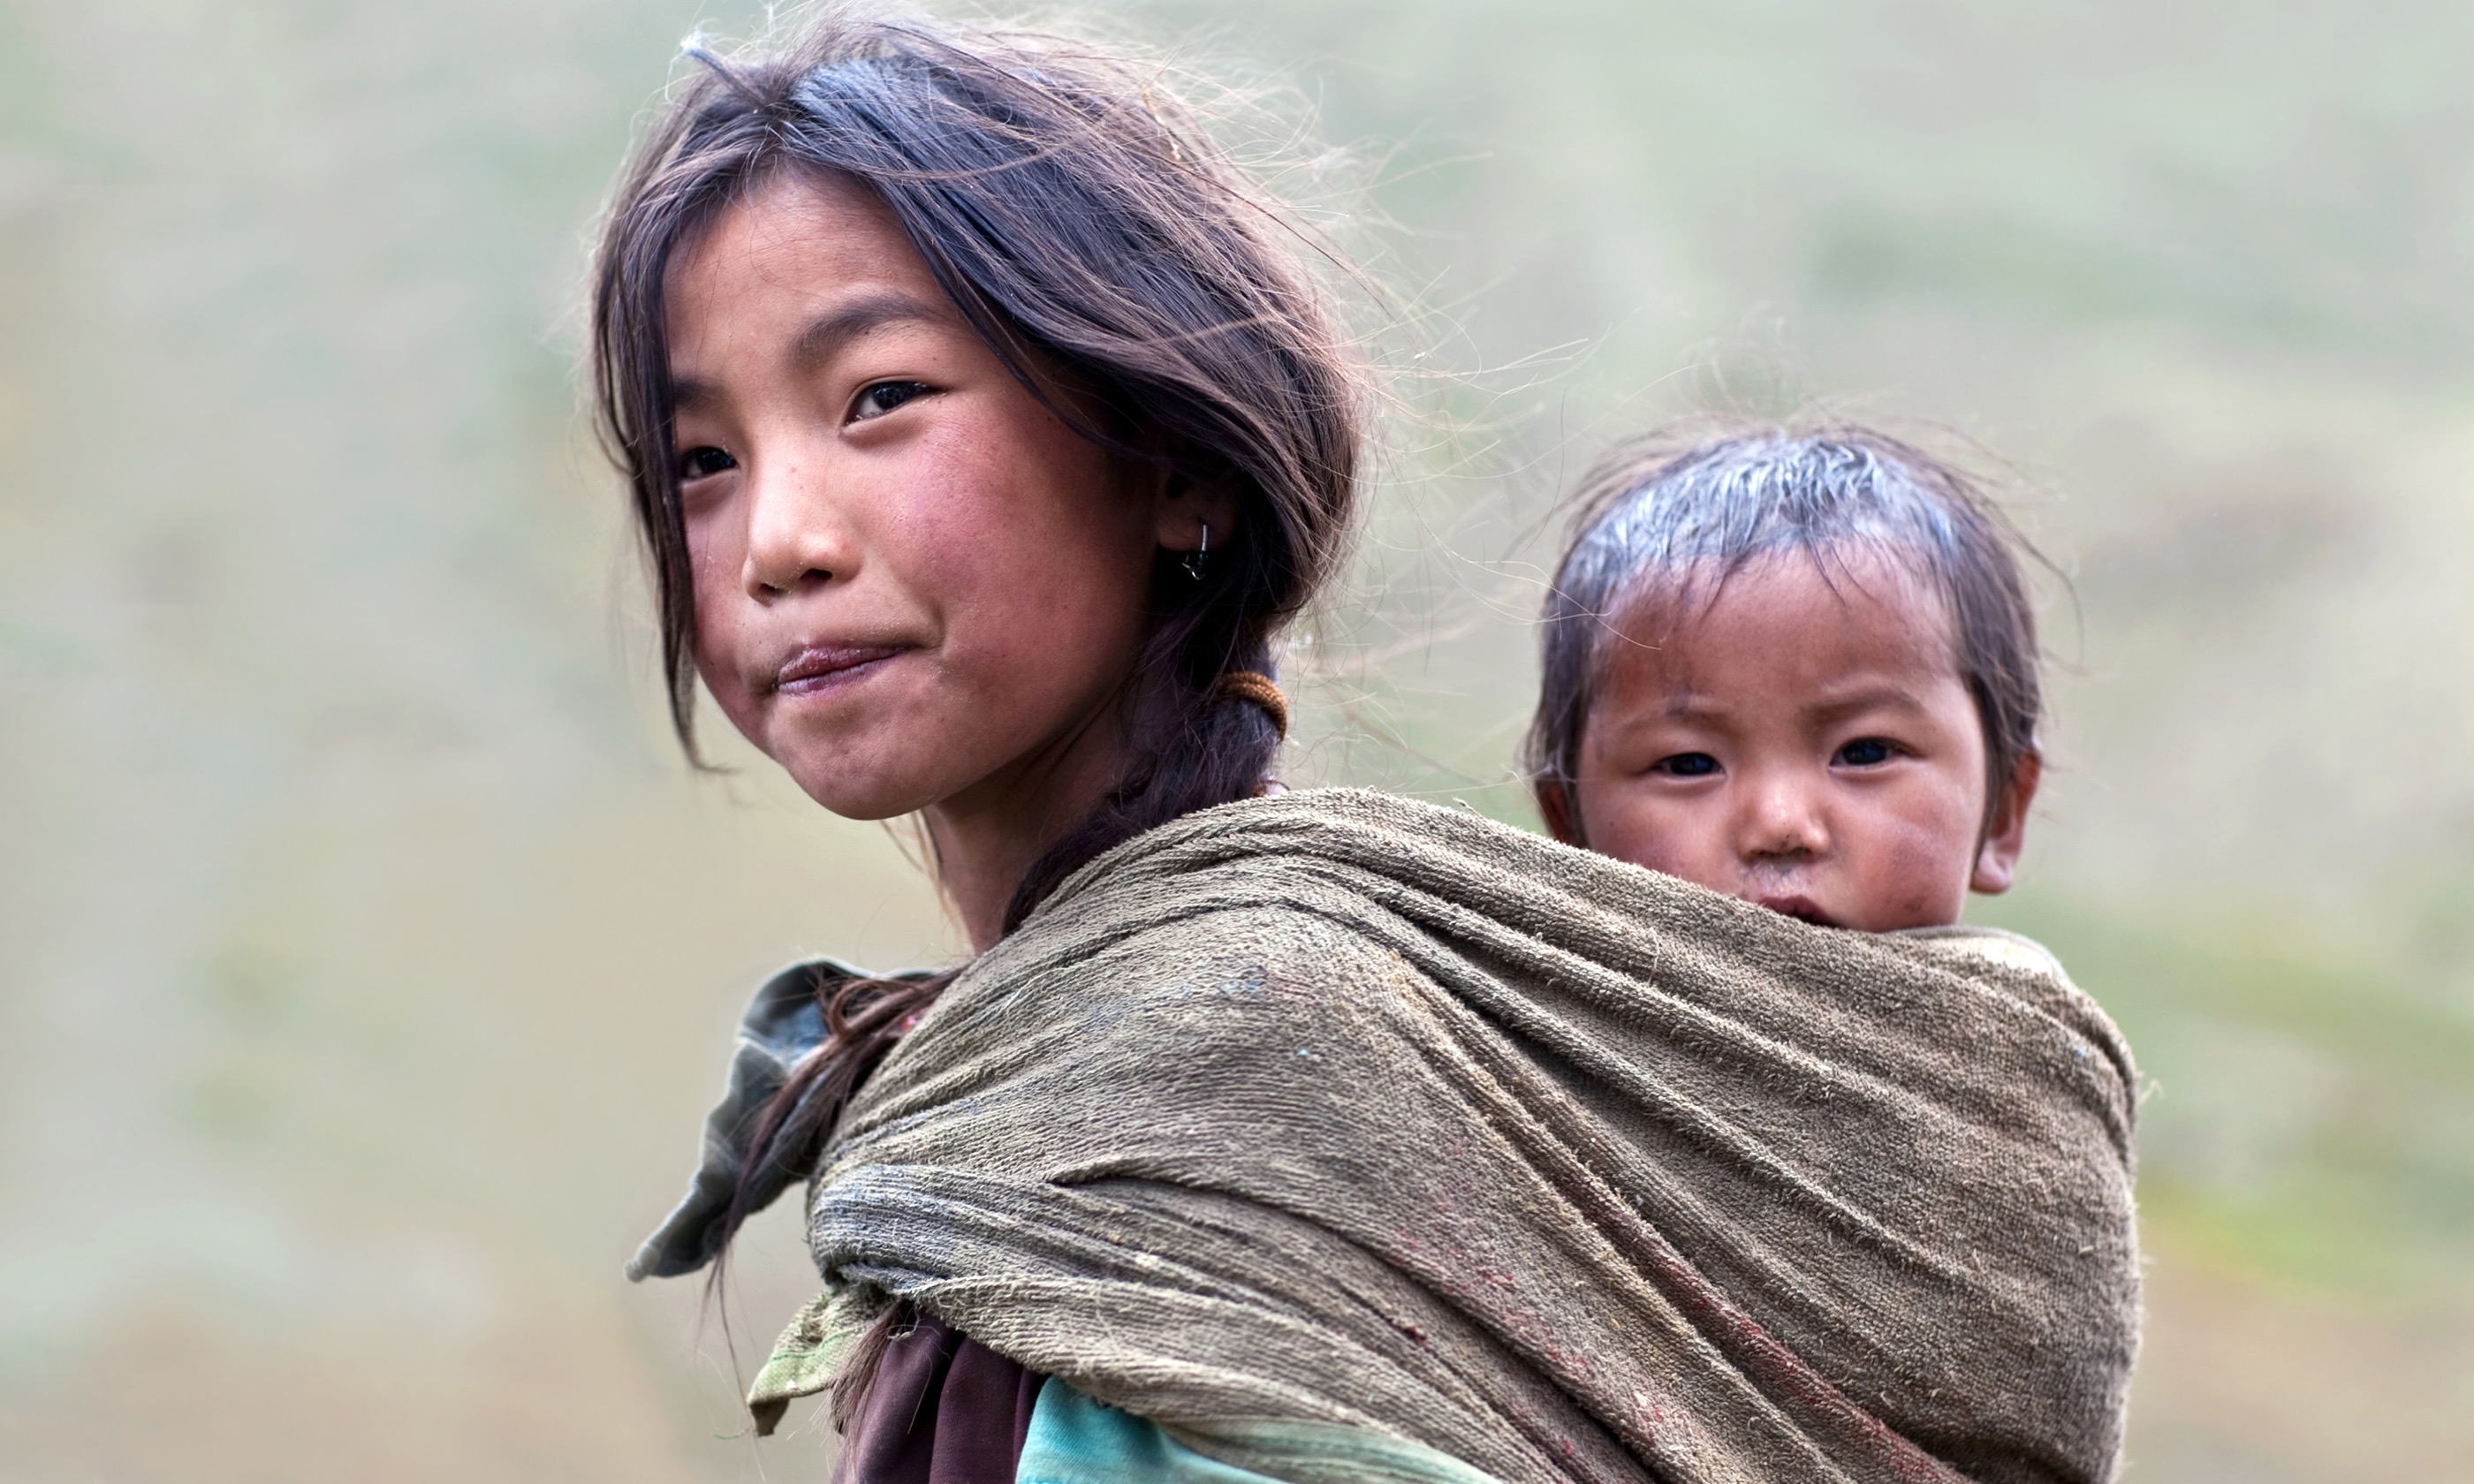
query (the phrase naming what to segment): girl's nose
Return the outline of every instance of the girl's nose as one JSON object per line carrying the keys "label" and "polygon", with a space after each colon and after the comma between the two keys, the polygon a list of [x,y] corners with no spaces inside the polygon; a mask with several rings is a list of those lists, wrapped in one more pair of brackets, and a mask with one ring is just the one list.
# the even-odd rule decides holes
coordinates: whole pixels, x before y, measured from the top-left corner
{"label": "girl's nose", "polygon": [[763,603],[836,580],[848,581],[855,573],[855,550],[814,467],[786,462],[768,467],[761,464],[749,471],[746,492],[748,530],[741,584],[749,596]]}

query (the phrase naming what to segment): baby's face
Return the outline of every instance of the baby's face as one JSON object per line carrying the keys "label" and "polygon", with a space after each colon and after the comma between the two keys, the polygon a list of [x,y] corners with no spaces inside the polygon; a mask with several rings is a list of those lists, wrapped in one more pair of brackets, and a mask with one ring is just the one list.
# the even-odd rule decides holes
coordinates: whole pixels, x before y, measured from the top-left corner
{"label": "baby's face", "polygon": [[2025,762],[1987,826],[1985,744],[1976,706],[1958,672],[1945,606],[1899,562],[1853,552],[1824,571],[1800,553],[1755,562],[1725,583],[1716,597],[1634,604],[1605,638],[1605,670],[1579,749],[1576,822],[1549,800],[1549,824],[1562,838],[1812,922],[1869,932],[1957,922],[1969,889],[1995,893],[2008,886],[2035,780],[2035,762]]}

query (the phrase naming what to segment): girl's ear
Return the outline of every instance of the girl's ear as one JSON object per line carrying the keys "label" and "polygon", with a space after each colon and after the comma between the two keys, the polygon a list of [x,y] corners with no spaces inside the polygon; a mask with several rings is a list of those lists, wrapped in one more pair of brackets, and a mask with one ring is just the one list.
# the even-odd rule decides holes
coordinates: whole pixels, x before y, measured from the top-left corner
{"label": "girl's ear", "polygon": [[2015,868],[2024,848],[2024,838],[2030,808],[2041,778],[2041,757],[2032,752],[2020,757],[1990,814],[1969,883],[1974,892],[1995,896],[2007,890],[2013,882]]}
{"label": "girl's ear", "polygon": [[1170,551],[1192,552],[1203,547],[1207,541],[1211,549],[1225,549],[1237,536],[1240,509],[1233,479],[1227,475],[1201,480],[1170,468],[1162,468],[1153,487],[1157,544]]}

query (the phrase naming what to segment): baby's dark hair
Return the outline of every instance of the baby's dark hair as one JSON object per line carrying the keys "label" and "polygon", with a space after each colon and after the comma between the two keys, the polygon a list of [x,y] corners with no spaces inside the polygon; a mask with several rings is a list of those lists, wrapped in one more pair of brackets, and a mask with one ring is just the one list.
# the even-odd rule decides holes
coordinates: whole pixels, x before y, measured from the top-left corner
{"label": "baby's dark hair", "polygon": [[1576,493],[1571,535],[1542,609],[1540,697],[1519,761],[1542,806],[1581,829],[1574,789],[1585,728],[1602,677],[1605,639],[1620,610],[1640,601],[1709,596],[1747,564],[1779,555],[1802,554],[1829,571],[1854,550],[1880,553],[1907,564],[1947,605],[1959,674],[1974,699],[1986,743],[1988,820],[2022,760],[2037,755],[2041,695],[2036,622],[2017,553],[2034,551],[2001,512],[1962,471],[1904,442],[1860,427],[1833,424],[1807,431],[1764,427],[1688,444],[1656,434],[1620,442],[1589,468]]}

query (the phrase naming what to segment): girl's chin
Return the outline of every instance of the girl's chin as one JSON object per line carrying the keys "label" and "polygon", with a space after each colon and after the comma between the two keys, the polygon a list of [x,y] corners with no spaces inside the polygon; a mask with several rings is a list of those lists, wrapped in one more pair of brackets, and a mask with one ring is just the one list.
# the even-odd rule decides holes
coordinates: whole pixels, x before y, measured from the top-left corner
{"label": "girl's chin", "polygon": [[872,822],[895,818],[928,807],[939,797],[934,787],[923,787],[915,780],[855,777],[846,766],[807,770],[792,764],[786,764],[786,769],[811,800],[837,816],[854,821]]}

